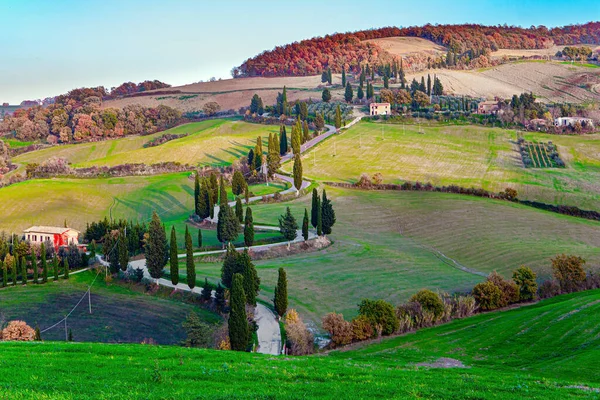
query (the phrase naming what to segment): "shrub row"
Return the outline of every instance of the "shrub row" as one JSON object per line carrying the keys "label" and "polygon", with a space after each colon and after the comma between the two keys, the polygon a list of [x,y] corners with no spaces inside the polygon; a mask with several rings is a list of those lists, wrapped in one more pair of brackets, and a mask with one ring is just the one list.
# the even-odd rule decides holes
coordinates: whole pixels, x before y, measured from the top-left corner
{"label": "shrub row", "polygon": [[179,139],[185,137],[189,135],[188,133],[183,133],[185,134],[164,134],[144,144],[143,148],[153,147],[161,145],[169,141]]}

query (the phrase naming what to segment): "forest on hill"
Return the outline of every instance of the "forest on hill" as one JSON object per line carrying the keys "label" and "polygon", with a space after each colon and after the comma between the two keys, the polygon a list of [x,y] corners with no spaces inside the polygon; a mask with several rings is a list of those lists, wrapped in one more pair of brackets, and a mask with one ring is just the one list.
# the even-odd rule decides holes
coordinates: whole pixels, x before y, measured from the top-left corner
{"label": "forest on hill", "polygon": [[[240,66],[232,69],[232,77],[267,76],[302,76],[319,74],[329,68],[338,74],[344,68],[348,71],[359,72],[361,64],[379,65],[389,63],[394,57],[376,44],[365,42],[365,40],[394,37],[417,37],[429,40],[448,49],[452,59],[457,61],[449,65],[440,66],[460,68],[478,67],[482,64],[478,57],[486,57],[491,52],[500,49],[537,49],[548,48],[554,45],[591,44],[600,44],[600,22],[590,22],[582,25],[573,25],[549,29],[544,26],[525,28],[510,26],[485,26],[476,24],[454,25],[426,25],[422,27],[410,27],[404,28],[392,27],[336,34],[313,38],[277,47],[247,60]],[[413,63],[422,63],[418,55],[403,58],[404,68],[410,71]],[[430,60],[434,64],[445,63],[444,59]]]}

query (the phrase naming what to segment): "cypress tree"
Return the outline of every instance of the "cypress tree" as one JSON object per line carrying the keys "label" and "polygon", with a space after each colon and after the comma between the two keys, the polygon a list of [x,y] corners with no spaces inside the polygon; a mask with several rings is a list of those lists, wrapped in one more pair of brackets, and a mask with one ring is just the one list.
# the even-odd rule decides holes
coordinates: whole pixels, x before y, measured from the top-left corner
{"label": "cypress tree", "polygon": [[37,261],[37,257],[35,253],[33,246],[31,249],[31,265],[33,272],[33,283],[35,284],[39,283],[39,274]]}
{"label": "cypress tree", "polygon": [[246,294],[246,303],[253,306],[256,306],[256,297],[259,291],[260,285],[260,281],[255,267],[251,260],[248,249],[245,249],[238,257],[238,268],[243,276],[244,293]]}
{"label": "cypress tree", "polygon": [[45,244],[43,242],[41,245],[41,249],[40,251],[41,255],[42,277],[42,283],[47,283],[48,281],[48,267],[47,263],[46,254]]}
{"label": "cypress tree", "polygon": [[146,248],[146,262],[148,270],[152,278],[157,279],[161,278],[163,273],[163,267],[165,266],[166,256],[166,235],[160,219],[157,213],[154,210],[148,230],[148,239],[145,246]]}
{"label": "cypress tree", "polygon": [[345,67],[342,67],[342,86],[346,86],[346,78]]}
{"label": "cypress tree", "polygon": [[194,191],[194,196],[195,214],[200,216],[203,213],[200,209],[200,180],[198,172],[197,171],[195,176]]}
{"label": "cypress tree", "polygon": [[305,143],[310,140],[310,134],[308,122],[305,119],[303,122],[303,143]]}
{"label": "cypress tree", "polygon": [[208,200],[208,207],[209,215],[210,219],[214,219],[214,210],[215,208],[212,195],[210,194],[209,193]]}
{"label": "cypress tree", "polygon": [[248,165],[251,170],[254,169],[254,149],[251,148],[248,153],[247,159]]}
{"label": "cypress tree", "polygon": [[53,258],[53,269],[54,281],[57,281],[59,278],[59,268],[58,259],[56,255],[54,255]]}
{"label": "cypress tree", "polygon": [[332,206],[331,201],[327,198],[325,189],[323,190],[321,206],[322,208],[322,229],[324,234],[331,234],[332,230],[331,229],[334,224],[335,224],[336,220],[335,213]]}
{"label": "cypress tree", "polygon": [[198,197],[196,204],[196,212],[199,217],[203,219],[208,217],[209,215],[208,205],[209,201],[209,191],[208,191],[206,179],[203,179],[200,185]]}
{"label": "cypress tree", "polygon": [[357,96],[359,100],[362,100],[364,97],[364,93],[362,87],[359,86],[357,93]]}
{"label": "cypress tree", "polygon": [[34,338],[34,341],[42,341],[40,329],[38,324],[36,323]]}
{"label": "cypress tree", "polygon": [[335,117],[335,125],[336,129],[340,129],[342,125],[342,119],[340,105],[338,104],[336,108]]}
{"label": "cypress tree", "polygon": [[302,181],[303,171],[302,164],[300,156],[300,154],[295,154],[294,159],[293,171],[294,185],[296,189],[297,195],[302,186]]}
{"label": "cypress tree", "polygon": [[1,260],[0,259],[0,264],[2,268],[2,287],[6,287],[8,284],[8,275],[7,277],[8,271],[6,263]]}
{"label": "cypress tree", "polygon": [[331,99],[332,98],[331,93],[328,88],[324,88],[322,92],[322,100],[325,102],[329,102]]}
{"label": "cypress tree", "polygon": [[194,288],[196,283],[196,274],[194,261],[193,256],[193,250],[192,239],[186,224],[185,240],[186,250],[186,263],[187,283],[191,290]]}
{"label": "cypress tree", "polygon": [[20,260],[21,268],[21,276],[22,274],[21,281],[22,285],[26,285],[28,277],[27,276],[27,264],[26,260],[24,256],[21,256]]}
{"label": "cypress tree", "polygon": [[423,92],[426,93],[426,87],[424,77],[423,75],[421,78],[421,81],[419,85],[419,89],[417,89]]}
{"label": "cypress tree", "polygon": [[282,126],[282,131],[280,135],[280,142],[279,140],[280,148],[280,155],[282,155],[282,156],[286,154],[288,149],[287,135],[285,126]]}
{"label": "cypress tree", "polygon": [[17,284],[17,271],[18,269],[17,256],[15,256],[13,257],[12,276],[12,280],[13,286],[16,286]]}
{"label": "cypress tree", "polygon": [[121,271],[126,271],[129,261],[129,253],[126,238],[122,230],[119,235],[118,250],[118,258]]}
{"label": "cypress tree", "polygon": [[244,219],[244,214],[243,207],[240,197],[236,198],[235,211],[235,213],[240,223],[243,223]]}
{"label": "cypress tree", "polygon": [[170,241],[170,271],[171,281],[173,285],[177,285],[179,282],[179,272],[178,253],[176,233],[174,226],[172,226]]}
{"label": "cypress tree", "polygon": [[227,198],[227,192],[226,190],[223,176],[221,174],[220,178],[219,187],[219,192],[220,196],[219,201],[219,205],[222,206],[228,203]]}
{"label": "cypress tree", "polygon": [[209,183],[208,188],[209,186],[210,192],[212,205],[218,204],[219,198],[219,186],[217,177],[214,172],[210,175],[209,179]]}
{"label": "cypress tree", "polygon": [[254,231],[252,211],[250,207],[246,207],[246,211],[244,229],[244,242],[247,247],[249,247],[253,245],[254,241]]}
{"label": "cypress tree", "polygon": [[64,273],[64,278],[65,280],[69,279],[69,266],[68,259],[66,256],[63,261]]}
{"label": "cypress tree", "polygon": [[290,208],[286,206],[286,213],[279,217],[279,221],[280,231],[284,238],[289,242],[295,239],[297,235],[298,226],[295,219],[291,213]]}
{"label": "cypress tree", "polygon": [[317,226],[317,217],[319,205],[319,198],[318,193],[316,188],[313,188],[312,193],[311,215],[311,224],[315,229]]}
{"label": "cypress tree", "polygon": [[307,209],[305,209],[305,212],[302,227],[302,234],[305,241],[308,239],[309,233],[309,219]]}
{"label": "cypress tree", "polygon": [[71,328],[69,328],[68,331],[68,340],[69,342],[73,342],[73,336]]}
{"label": "cypress tree", "polygon": [[250,198],[249,189],[248,185],[246,183],[244,190],[244,196],[246,204],[248,205],[249,203]]}
{"label": "cypress tree", "polygon": [[237,196],[241,195],[245,186],[246,182],[242,174],[239,170],[236,170],[233,175],[232,182],[232,193]]}
{"label": "cypress tree", "polygon": [[227,249],[224,258],[223,264],[221,270],[221,281],[226,288],[231,288],[233,274],[237,272],[236,270],[237,264],[238,255],[233,245],[231,243],[227,245]]}
{"label": "cypress tree", "polygon": [[218,312],[224,311],[223,310],[225,306],[225,291],[223,286],[219,283],[218,283],[216,288],[215,291],[215,304]]}
{"label": "cypress tree", "polygon": [[277,285],[274,291],[274,297],[273,301],[275,310],[280,317],[283,317],[287,311],[288,302],[287,293],[287,278],[285,270],[283,268],[279,268],[278,273],[278,278]]}
{"label": "cypress tree", "polygon": [[387,75],[384,75],[383,79],[384,87],[385,89],[389,89],[389,79]]}
{"label": "cypress tree", "polygon": [[201,229],[198,229],[198,237],[197,235],[198,247],[199,249],[202,248],[203,240],[202,232]]}
{"label": "cypress tree", "polygon": [[246,300],[243,283],[243,276],[237,272],[233,277],[232,282],[229,319],[228,322],[228,327],[231,349],[237,351],[244,351],[248,348],[249,329],[247,321],[247,317],[245,308]]}
{"label": "cypress tree", "polygon": [[431,79],[430,74],[428,74],[427,81],[427,95],[431,95],[432,93],[432,83]]}
{"label": "cypress tree", "polygon": [[353,90],[349,82],[345,86],[345,92],[344,97],[346,101],[346,102],[350,103],[352,100],[354,95],[353,94]]}
{"label": "cypress tree", "polygon": [[206,302],[210,301],[212,293],[212,288],[208,282],[207,278],[205,276],[205,282],[202,288],[201,297],[202,300]]}
{"label": "cypress tree", "polygon": [[320,199],[319,201],[319,205],[317,215],[317,234],[318,236],[322,236],[323,232],[323,226],[322,221],[323,223],[322,216],[322,209]]}
{"label": "cypress tree", "polygon": [[219,241],[223,243],[230,242],[236,239],[239,233],[240,227],[239,221],[231,207],[227,204],[220,208],[217,225],[217,236]]}
{"label": "cypress tree", "polygon": [[332,73],[331,68],[328,68],[327,75],[328,73],[328,82],[331,86],[332,82]]}
{"label": "cypress tree", "polygon": [[88,248],[88,249],[90,253],[90,259],[95,260],[96,258],[96,244],[95,240],[92,240]]}

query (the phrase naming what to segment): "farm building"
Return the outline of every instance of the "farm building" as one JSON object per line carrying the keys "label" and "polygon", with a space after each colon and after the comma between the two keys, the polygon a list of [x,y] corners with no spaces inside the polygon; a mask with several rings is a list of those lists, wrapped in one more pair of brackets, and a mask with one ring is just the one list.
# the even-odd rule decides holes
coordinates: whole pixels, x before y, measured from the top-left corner
{"label": "farm building", "polygon": [[500,106],[498,101],[483,101],[478,104],[478,109],[477,113],[480,114],[497,114],[500,109]]}
{"label": "farm building", "polygon": [[47,241],[52,242],[56,251],[59,247],[66,246],[70,244],[75,244],[79,246],[78,235],[79,237],[80,232],[71,228],[67,228],[43,226],[33,226],[23,231],[25,239],[31,243],[36,243],[40,244]]}
{"label": "farm building", "polygon": [[391,114],[390,109],[390,103],[371,103],[370,106],[370,115],[389,115]]}
{"label": "farm building", "polygon": [[561,118],[556,118],[554,122],[555,126],[559,127],[574,126],[578,121],[583,127],[587,126],[594,127],[594,125],[593,120],[589,118],[571,117],[559,117]]}

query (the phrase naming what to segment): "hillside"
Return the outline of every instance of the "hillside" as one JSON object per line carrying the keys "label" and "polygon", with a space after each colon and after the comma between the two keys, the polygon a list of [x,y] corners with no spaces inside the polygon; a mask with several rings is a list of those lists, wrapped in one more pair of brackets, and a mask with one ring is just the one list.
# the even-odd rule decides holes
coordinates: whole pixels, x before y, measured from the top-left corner
{"label": "hillside", "polygon": [[[597,398],[600,385],[594,364],[600,355],[597,315],[600,311],[600,290],[563,296],[511,311],[484,314],[404,336],[364,346],[358,350],[292,358],[276,358],[255,354],[201,350],[176,347],[63,343],[0,343],[3,365],[11,374],[0,374],[0,397],[26,399],[94,399],[105,396],[115,399],[144,398],[148,399],[205,397],[210,398],[345,398],[350,391],[354,399],[373,398],[374,391],[382,398],[423,398],[534,399]],[[436,361],[440,356],[462,364],[467,368],[436,368]],[[44,371],[51,371],[53,377],[40,384]]]}

